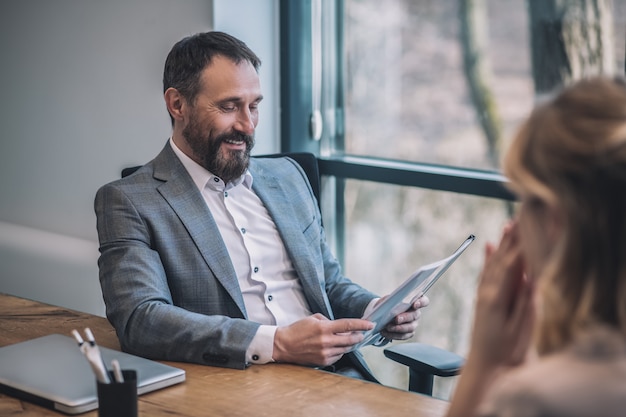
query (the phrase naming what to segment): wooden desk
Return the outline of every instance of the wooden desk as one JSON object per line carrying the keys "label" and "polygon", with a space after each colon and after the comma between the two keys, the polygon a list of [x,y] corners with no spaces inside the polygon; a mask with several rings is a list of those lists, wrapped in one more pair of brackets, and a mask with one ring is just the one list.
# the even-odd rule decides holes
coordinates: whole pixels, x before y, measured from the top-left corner
{"label": "wooden desk", "polygon": [[[308,416],[316,417],[333,416],[388,416],[435,417],[443,415],[447,407],[447,402],[416,394],[382,386],[304,367],[284,364],[276,364],[253,366],[244,371],[175,362],[163,362],[186,370],[186,382],[139,396],[139,416],[240,416],[253,417],[260,416],[283,417]],[[119,350],[119,344],[113,329],[105,318],[95,316],[20,298],[0,294],[0,346],[6,345],[53,333],[69,335],[72,329],[91,327],[100,345]],[[23,416],[58,416],[62,414],[7,396],[0,394],[0,415]],[[97,416],[97,410],[80,415],[87,417]]]}

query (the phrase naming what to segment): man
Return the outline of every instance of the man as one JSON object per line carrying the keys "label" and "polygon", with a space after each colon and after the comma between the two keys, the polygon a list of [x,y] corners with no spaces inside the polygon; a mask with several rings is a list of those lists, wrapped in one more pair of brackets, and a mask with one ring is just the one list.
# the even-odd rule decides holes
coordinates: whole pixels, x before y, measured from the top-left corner
{"label": "man", "polygon": [[[159,155],[131,176],[106,185],[98,191],[95,202],[100,248],[100,280],[109,321],[114,325],[123,350],[146,357],[236,368],[275,361],[322,367],[335,366],[374,381],[358,353],[350,350],[374,324],[360,318],[376,304],[379,298],[341,275],[340,266],[327,247],[317,204],[302,169],[291,159],[250,159],[262,96],[258,74],[260,60],[244,43],[222,32],[208,32],[185,38],[174,46],[167,57],[164,73],[164,99],[173,124],[173,134]],[[420,308],[429,302],[425,298],[400,315],[384,331],[385,338],[408,339],[415,331]]]}

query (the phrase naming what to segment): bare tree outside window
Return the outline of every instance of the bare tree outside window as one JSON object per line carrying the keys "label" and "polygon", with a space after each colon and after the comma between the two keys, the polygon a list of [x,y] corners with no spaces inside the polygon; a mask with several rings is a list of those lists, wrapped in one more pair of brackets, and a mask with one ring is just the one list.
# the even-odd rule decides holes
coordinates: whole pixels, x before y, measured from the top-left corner
{"label": "bare tree outside window", "polygon": [[570,82],[587,76],[600,74],[613,75],[616,70],[614,38],[613,1],[609,0],[529,0],[529,10],[531,30],[532,72],[537,94],[548,93]]}

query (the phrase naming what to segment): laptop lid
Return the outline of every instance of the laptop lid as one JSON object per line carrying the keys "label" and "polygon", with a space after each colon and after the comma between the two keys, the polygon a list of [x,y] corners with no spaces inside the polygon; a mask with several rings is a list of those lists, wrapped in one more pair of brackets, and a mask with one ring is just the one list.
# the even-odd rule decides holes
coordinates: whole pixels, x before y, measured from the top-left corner
{"label": "laptop lid", "polygon": [[[73,337],[57,334],[52,334],[0,348],[0,392],[68,414],[79,414],[98,408],[95,376]],[[185,381],[185,371],[168,365],[100,346],[103,361],[109,368],[112,359],[117,359],[122,369],[131,369],[137,372],[137,391],[139,395]]]}

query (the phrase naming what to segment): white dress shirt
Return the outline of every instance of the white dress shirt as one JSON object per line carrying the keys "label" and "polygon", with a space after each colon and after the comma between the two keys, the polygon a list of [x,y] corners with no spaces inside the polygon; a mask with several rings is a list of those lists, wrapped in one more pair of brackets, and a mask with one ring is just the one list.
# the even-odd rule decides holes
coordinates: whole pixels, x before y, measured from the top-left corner
{"label": "white dress shirt", "polygon": [[262,323],[246,353],[248,363],[267,363],[273,361],[272,357],[274,337],[277,326],[285,326],[305,317],[311,315],[296,272],[288,255],[274,223],[262,202],[252,190],[252,176],[248,171],[240,178],[227,184],[188,157],[170,140],[170,145],[189,173],[202,195],[219,229],[235,270],[243,297],[248,320]]}

